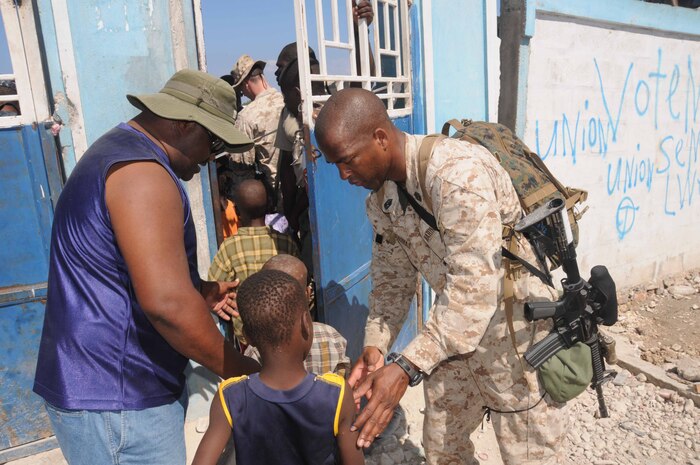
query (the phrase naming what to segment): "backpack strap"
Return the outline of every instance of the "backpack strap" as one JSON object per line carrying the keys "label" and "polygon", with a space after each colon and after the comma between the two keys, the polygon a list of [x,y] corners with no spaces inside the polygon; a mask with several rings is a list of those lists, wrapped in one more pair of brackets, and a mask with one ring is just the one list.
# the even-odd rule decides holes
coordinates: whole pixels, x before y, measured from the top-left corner
{"label": "backpack strap", "polygon": [[557,191],[557,187],[552,183],[548,182],[542,187],[536,191],[527,196],[521,202],[526,210],[527,211],[534,205],[541,201],[541,200]]}
{"label": "backpack strap", "polygon": [[449,136],[449,132],[451,126],[453,128],[457,131],[461,131],[465,129],[465,127],[462,123],[462,122],[456,119],[450,119],[450,120],[444,123],[441,133],[446,136]]}
{"label": "backpack strap", "polygon": [[508,240],[508,249],[502,247],[502,253],[505,263],[505,273],[503,285],[504,301],[504,306],[508,328],[512,345],[515,351],[517,357],[522,367],[522,360],[519,353],[516,342],[514,325],[513,321],[514,303],[514,289],[515,271],[512,266],[512,260],[509,256],[517,257],[513,252],[517,251],[518,246],[515,238],[515,234],[511,234]]}
{"label": "backpack strap", "polygon": [[[517,242],[514,235],[509,241],[509,248],[502,247],[501,252],[502,256],[512,262],[518,262],[534,276],[538,277],[544,284],[554,287],[550,276],[549,277],[539,269],[524,259],[516,255],[513,251],[517,250]],[[397,188],[400,196],[404,197],[423,221],[433,229],[439,232],[438,226],[435,217],[419,204],[416,199],[406,191],[405,187],[397,183]]]}
{"label": "backpack strap", "polygon": [[[426,184],[426,178],[427,166],[431,156],[435,144],[447,136],[436,134],[425,137],[419,148],[418,173],[418,181],[420,185],[424,200],[428,206],[432,211],[432,203],[431,198],[427,191]],[[553,287],[552,281],[550,277],[539,269],[514,253],[517,249],[517,240],[512,251],[503,247],[502,248],[502,255],[511,261],[517,261],[533,275],[537,277],[545,284]],[[405,197],[422,220],[434,230],[439,231],[435,217],[418,203],[413,196],[406,191],[405,187],[397,183],[398,190],[401,195]],[[464,128],[458,120],[454,119],[444,124],[448,127],[457,124],[462,128]]]}
{"label": "backpack strap", "polygon": [[[424,200],[429,209],[432,211],[432,200],[427,188],[426,178],[427,168],[434,146],[447,136],[440,134],[432,134],[434,135],[429,135],[424,138],[418,150],[418,180]],[[455,122],[460,123],[456,120],[450,120]],[[432,228],[436,230],[438,228]]]}
{"label": "backpack strap", "polygon": [[[504,257],[512,262],[517,262],[521,264],[524,268],[534,276],[538,278],[546,285],[553,287],[553,283],[550,276],[549,276],[533,265],[522,258],[518,256],[512,251],[510,245],[508,249],[503,247],[501,252],[503,257]],[[517,243],[514,249],[517,250]]]}

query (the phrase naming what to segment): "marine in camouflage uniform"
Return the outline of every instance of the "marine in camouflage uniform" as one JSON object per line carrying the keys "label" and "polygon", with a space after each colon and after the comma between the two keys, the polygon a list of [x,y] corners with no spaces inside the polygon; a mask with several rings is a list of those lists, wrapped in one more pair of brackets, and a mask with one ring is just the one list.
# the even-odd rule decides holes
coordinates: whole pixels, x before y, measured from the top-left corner
{"label": "marine in camouflage uniform", "polygon": [[241,154],[231,154],[233,162],[241,162],[248,165],[254,165],[257,160],[259,167],[274,190],[278,192],[278,175],[279,149],[274,145],[281,112],[284,105],[282,94],[274,88],[270,87],[258,96],[241,110],[236,121],[236,127],[247,135],[252,140],[256,142],[255,148]]}
{"label": "marine in camouflage uniform", "polygon": [[[524,318],[523,301],[556,299],[556,295],[536,278],[523,271],[515,281],[514,325],[517,354],[512,344],[503,303],[504,263],[501,254],[503,224],[513,224],[521,218],[521,208],[510,178],[492,154],[482,147],[453,139],[445,139],[436,145],[427,167],[426,182],[439,232],[430,228],[399,193],[396,182],[386,181],[367,199],[367,213],[376,233],[371,268],[372,290],[364,346],[378,348],[385,355],[401,329],[415,291],[416,273],[421,273],[438,295],[425,326],[403,351],[402,355],[423,373],[426,404],[423,443],[428,464],[478,464],[469,436],[478,426],[489,406],[504,464],[563,463],[558,449],[566,430],[568,416],[563,405],[553,402],[539,386],[536,373],[521,356],[527,349],[551,330],[551,322],[528,323]],[[428,211],[418,179],[418,150],[423,137],[402,133],[392,126],[404,143],[402,152],[405,163],[405,189]],[[361,186],[360,176],[350,168],[354,151],[349,147],[347,166],[335,159],[343,178]],[[535,262],[530,245],[523,239],[518,253],[529,262]],[[317,121],[317,138],[322,139]]]}
{"label": "marine in camouflage uniform", "polygon": [[[264,174],[267,182],[277,196],[275,200],[279,212],[282,208],[278,174],[279,150],[275,144],[276,136],[281,113],[284,106],[284,101],[281,93],[268,85],[262,72],[265,66],[263,61],[254,61],[249,55],[243,55],[238,59],[231,72],[235,82],[234,87],[252,100],[239,112],[235,126],[255,142],[255,147],[247,152],[236,154],[231,154],[231,160],[235,163],[240,163],[250,166],[256,165]],[[250,79],[257,79],[255,91],[247,84]]]}

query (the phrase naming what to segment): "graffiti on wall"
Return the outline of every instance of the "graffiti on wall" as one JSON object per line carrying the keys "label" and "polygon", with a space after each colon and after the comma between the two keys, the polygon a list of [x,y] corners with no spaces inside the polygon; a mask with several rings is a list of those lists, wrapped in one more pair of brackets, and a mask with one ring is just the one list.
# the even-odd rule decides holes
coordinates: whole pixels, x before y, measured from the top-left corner
{"label": "graffiti on wall", "polygon": [[[604,176],[607,195],[618,202],[614,220],[618,236],[621,241],[632,231],[642,208],[655,208],[668,217],[678,217],[688,212],[690,206],[700,201],[700,179],[698,163],[700,144],[700,72],[695,71],[692,55],[681,63],[664,58],[663,49],[658,49],[654,67],[630,62],[623,73],[616,73],[617,80],[605,75],[605,69],[595,57],[592,61],[592,78],[596,84],[592,92],[579,107],[561,114],[560,119],[535,122],[535,149],[544,160],[557,158],[568,159],[575,168],[586,157],[599,157],[605,170]],[[650,203],[650,198],[664,200]]]}

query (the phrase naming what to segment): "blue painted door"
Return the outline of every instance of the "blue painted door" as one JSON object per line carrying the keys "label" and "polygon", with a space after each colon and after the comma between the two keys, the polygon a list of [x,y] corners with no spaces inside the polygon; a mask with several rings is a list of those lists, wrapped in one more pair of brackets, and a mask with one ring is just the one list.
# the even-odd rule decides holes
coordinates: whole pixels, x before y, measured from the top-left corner
{"label": "blue painted door", "polygon": [[2,359],[0,372],[0,463],[3,458],[3,450],[50,436],[52,432],[43,407],[43,401],[31,391],[44,312],[51,226],[53,211],[52,197],[56,197],[60,179],[54,138],[43,126],[35,124],[0,129],[0,271],[0,352]]}
{"label": "blue painted door", "polygon": [[8,39],[7,43],[0,42],[0,121],[0,463],[29,454],[52,442],[40,440],[53,434],[43,406],[43,400],[32,392],[37,353],[44,317],[44,302],[47,284],[50,235],[54,203],[61,189],[62,177],[55,138],[47,127],[51,125],[48,92],[40,53],[39,36],[36,32],[34,2],[1,2],[0,7],[4,32],[0,27],[0,35]]}
{"label": "blue painted door", "polygon": [[[371,289],[370,270],[373,233],[365,212],[365,200],[369,194],[367,190],[352,185],[340,179],[337,168],[320,157],[310,162],[308,171],[311,221],[313,237],[315,278],[317,283],[317,301],[320,319],[338,329],[348,341],[347,353],[353,362],[361,351],[368,311],[368,300]],[[418,327],[415,304],[413,305],[400,339],[408,342],[416,333]],[[393,122],[403,130],[412,133],[411,118],[402,118]]]}
{"label": "blue painted door", "polygon": [[[370,192],[340,180],[336,167],[330,164],[314,149],[307,148],[307,168],[313,248],[314,272],[317,288],[316,296],[319,318],[339,330],[348,341],[347,353],[353,362],[361,352],[368,311],[368,302],[371,289],[370,270],[373,233],[365,212],[365,201]],[[369,38],[369,52],[360,45],[356,53],[375,53],[374,60],[378,69],[366,85],[383,99],[396,126],[409,133],[424,131],[422,91],[422,77],[418,74],[422,68],[420,51],[419,9],[414,8],[409,11],[405,2],[392,3],[381,0],[374,3],[375,13],[373,30],[361,30],[360,35],[366,34]],[[407,311],[406,321],[394,348],[403,346],[414,337],[422,322],[415,303]],[[328,41],[323,49],[321,36],[315,39],[307,37],[303,17],[307,12],[297,8],[298,43],[308,43],[319,51],[322,64],[328,49],[335,45]],[[329,70],[331,76],[332,59],[320,68]],[[404,93],[396,98],[386,98],[386,93]],[[307,16],[324,14],[330,22],[329,13],[316,11]],[[316,148],[316,141],[311,130],[311,145]],[[310,112],[303,114],[307,125]],[[306,7],[313,10],[313,5],[307,0]],[[302,87],[310,91],[310,86],[302,83]],[[343,40],[342,35],[333,40]],[[396,83],[396,79],[406,79]]]}
{"label": "blue painted door", "polygon": [[[380,55],[375,55],[375,63],[379,63],[382,77],[410,76],[410,84],[404,84],[404,92],[410,87],[410,94],[404,102],[410,103],[410,111],[394,118],[394,123],[404,131],[420,134],[436,131],[447,119],[468,117],[480,120],[495,120],[498,56],[496,33],[496,3],[485,0],[453,0],[437,2],[414,0],[405,20],[383,0],[374,0],[375,12],[374,25],[379,34],[369,33],[371,48]],[[336,168],[321,159],[312,160],[307,154],[314,250],[314,262],[321,318],[338,329],[348,340],[348,352],[352,359],[360,353],[368,308],[368,300],[371,284],[368,273],[371,259],[372,232],[365,215],[364,201],[369,192],[340,181]],[[421,305],[413,304],[393,349],[398,351],[409,342],[420,329],[430,304],[428,287],[424,285]],[[307,10],[300,8],[304,0],[297,0],[297,20],[298,42],[320,48],[321,39],[313,42],[304,29],[303,15],[313,17],[311,1],[305,0]],[[403,62],[395,62],[389,48],[399,50]],[[372,89],[379,94],[383,92],[377,84],[380,78],[372,82]],[[304,113],[306,124],[311,111],[307,109]],[[311,87],[302,81],[308,95]],[[326,11],[323,16],[328,24],[330,20]],[[408,5],[399,0],[399,9]],[[410,61],[410,69],[400,69]],[[324,47],[333,47],[335,43],[327,42]],[[322,60],[326,52],[321,50]]]}

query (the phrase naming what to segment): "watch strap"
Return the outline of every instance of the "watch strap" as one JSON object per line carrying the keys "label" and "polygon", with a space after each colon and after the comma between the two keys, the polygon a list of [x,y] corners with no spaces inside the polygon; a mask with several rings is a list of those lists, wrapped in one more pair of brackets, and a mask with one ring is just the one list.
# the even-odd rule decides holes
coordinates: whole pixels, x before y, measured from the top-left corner
{"label": "watch strap", "polygon": [[387,358],[389,362],[395,363],[408,375],[409,379],[409,386],[413,387],[420,383],[423,378],[423,373],[413,367],[402,354],[392,353]]}

